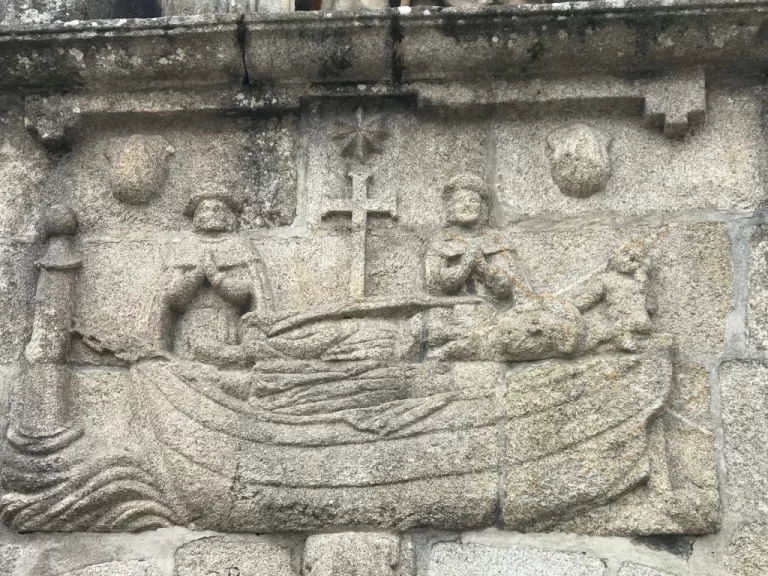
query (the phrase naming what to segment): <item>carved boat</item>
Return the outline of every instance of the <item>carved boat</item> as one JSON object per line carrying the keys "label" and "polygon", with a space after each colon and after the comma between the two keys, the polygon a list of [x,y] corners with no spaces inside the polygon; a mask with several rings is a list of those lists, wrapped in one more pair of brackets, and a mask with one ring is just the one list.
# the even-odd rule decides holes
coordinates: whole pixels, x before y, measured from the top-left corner
{"label": "carved boat", "polygon": [[[671,377],[669,351],[549,362],[507,372],[502,406],[495,392],[500,382],[488,380],[488,363],[463,363],[460,372],[439,362],[257,362],[252,369],[229,369],[174,359],[142,360],[132,366],[137,416],[144,424],[157,469],[199,528],[252,531],[318,528],[336,525],[364,525],[443,528],[491,525],[498,505],[500,452],[505,481],[504,515],[507,526],[520,529],[608,501],[642,481],[647,473],[647,423],[663,404]],[[410,385],[419,378],[437,381],[447,375],[455,380],[444,390],[415,391]],[[286,322],[306,323],[329,316],[327,310]],[[421,308],[410,303],[406,315]],[[270,398],[272,390],[288,393]]]}

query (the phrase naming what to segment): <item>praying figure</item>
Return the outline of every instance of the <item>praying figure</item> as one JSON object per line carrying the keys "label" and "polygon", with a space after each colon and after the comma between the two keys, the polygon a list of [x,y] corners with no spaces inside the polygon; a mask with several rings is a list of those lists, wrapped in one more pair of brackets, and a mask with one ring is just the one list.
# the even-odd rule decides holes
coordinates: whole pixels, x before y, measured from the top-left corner
{"label": "praying figure", "polygon": [[444,190],[447,225],[428,249],[425,262],[427,287],[435,295],[466,296],[466,302],[459,301],[450,308],[430,310],[428,318],[428,339],[432,357],[439,359],[468,360],[525,361],[567,356],[574,353],[582,336],[583,328],[579,312],[572,303],[552,296],[535,294],[529,289],[515,260],[513,251],[501,234],[488,227],[489,212],[487,188],[483,180],[475,175],[463,174],[450,180]]}
{"label": "praying figure", "polygon": [[272,311],[272,299],[269,284],[260,255],[254,246],[245,238],[235,234],[238,223],[237,216],[241,203],[235,195],[225,190],[204,190],[192,196],[183,214],[191,217],[195,235],[187,241],[177,246],[168,263],[168,277],[163,295],[164,326],[173,333],[164,335],[167,345],[178,357],[216,364],[242,363],[246,358],[242,341],[243,333],[242,318],[245,313],[258,310],[264,315]]}
{"label": "praying figure", "polygon": [[499,307],[508,307],[513,304],[517,296],[527,290],[514,261],[512,250],[500,234],[488,228],[489,211],[487,201],[487,187],[480,177],[470,174],[463,174],[450,179],[444,190],[447,227],[442,230],[437,240],[430,246],[426,259],[427,286],[431,293],[454,295],[466,294],[477,295]]}

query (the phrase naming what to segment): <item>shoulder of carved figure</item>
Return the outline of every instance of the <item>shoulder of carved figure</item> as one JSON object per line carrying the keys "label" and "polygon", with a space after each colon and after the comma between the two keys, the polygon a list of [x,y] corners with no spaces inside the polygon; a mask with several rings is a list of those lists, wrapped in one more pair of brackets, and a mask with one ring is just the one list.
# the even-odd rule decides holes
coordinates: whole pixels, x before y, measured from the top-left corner
{"label": "shoulder of carved figure", "polygon": [[259,254],[254,245],[246,238],[234,236],[218,244],[213,249],[215,261],[218,267],[223,268],[245,266],[259,259]]}
{"label": "shoulder of carved figure", "polygon": [[181,240],[180,242],[171,244],[164,259],[165,268],[191,268],[202,264],[202,248],[195,237],[191,237]]}
{"label": "shoulder of carved figure", "polygon": [[510,241],[504,234],[496,230],[490,230],[483,239],[482,244],[483,252],[487,255],[504,252],[512,253],[514,250]]}

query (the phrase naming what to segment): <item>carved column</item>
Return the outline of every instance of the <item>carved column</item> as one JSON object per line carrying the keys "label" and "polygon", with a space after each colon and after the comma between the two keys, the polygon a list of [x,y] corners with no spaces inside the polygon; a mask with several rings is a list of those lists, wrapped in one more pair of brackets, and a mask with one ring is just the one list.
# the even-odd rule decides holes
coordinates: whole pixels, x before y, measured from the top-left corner
{"label": "carved column", "polygon": [[83,262],[73,243],[73,237],[77,230],[77,218],[69,206],[57,205],[48,209],[44,229],[49,243],[37,264],[40,270],[35,300],[35,312],[32,336],[25,350],[26,365],[21,383],[12,406],[11,427],[8,432],[8,441],[17,448],[28,453],[48,453],[64,447],[82,434],[82,430],[72,425],[68,408],[69,371],[66,362],[70,341],[70,332],[74,311],[74,290],[78,271]]}

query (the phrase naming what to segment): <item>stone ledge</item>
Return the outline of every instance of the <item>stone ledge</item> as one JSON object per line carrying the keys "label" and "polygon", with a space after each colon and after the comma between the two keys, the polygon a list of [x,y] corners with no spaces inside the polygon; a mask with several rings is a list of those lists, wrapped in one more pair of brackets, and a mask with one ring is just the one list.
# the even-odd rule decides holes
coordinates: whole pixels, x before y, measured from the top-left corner
{"label": "stone ledge", "polygon": [[768,10],[768,1],[747,2],[590,2],[469,9],[409,9],[338,13],[326,12],[178,17],[138,20],[106,20],[0,27],[0,88],[109,88],[113,90],[132,88],[240,84],[247,74],[252,84],[365,82],[372,81],[396,84],[421,80],[446,81],[461,78],[516,78],[550,74],[568,76],[597,72],[624,76],[662,69],[701,66],[708,73],[760,74],[768,62],[762,26]]}

